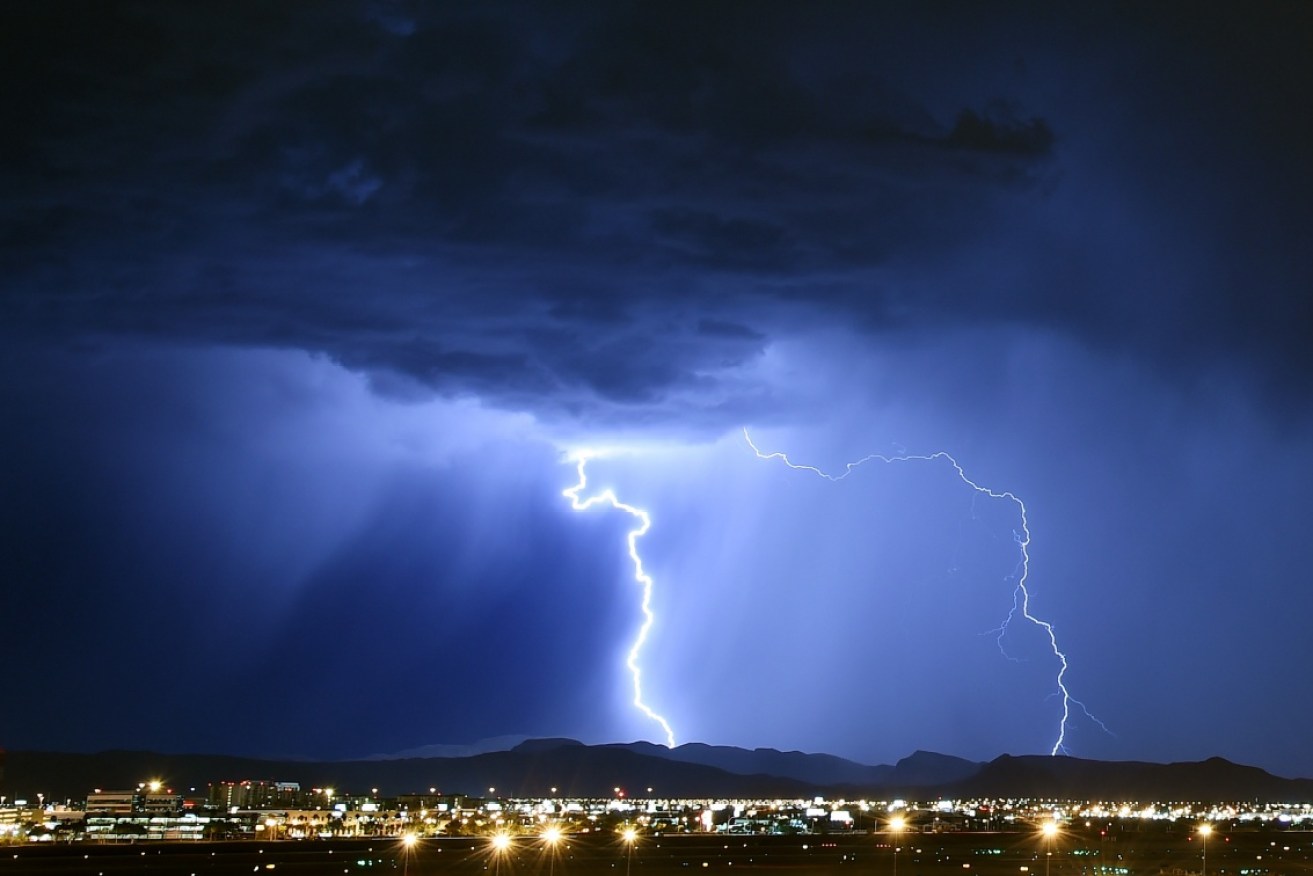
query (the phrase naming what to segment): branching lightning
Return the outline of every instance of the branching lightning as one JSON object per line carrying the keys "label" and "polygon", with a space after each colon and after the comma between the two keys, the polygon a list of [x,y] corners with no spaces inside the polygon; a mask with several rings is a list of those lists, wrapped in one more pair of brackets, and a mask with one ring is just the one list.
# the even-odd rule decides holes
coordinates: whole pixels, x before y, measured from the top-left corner
{"label": "branching lightning", "polygon": [[1030,592],[1028,587],[1030,534],[1026,504],[1011,491],[996,492],[971,480],[954,457],[942,451],[926,455],[901,454],[896,456],[870,454],[854,462],[847,463],[842,473],[835,475],[813,466],[793,463],[784,452],[764,452],[758,448],[744,427],[744,438],[757,457],[763,460],[778,460],[791,469],[809,472],[832,482],[842,481],[867,462],[878,461],[885,463],[944,460],[951,466],[960,480],[976,492],[994,499],[1004,499],[1016,504],[1020,517],[1020,529],[1013,534],[1020,554],[1012,607],[998,630],[998,644],[1002,652],[1002,641],[1011,623],[1018,614],[1027,621],[1043,630],[1047,636],[1052,652],[1060,664],[1054,681],[1062,704],[1061,718],[1050,754],[1066,753],[1065,743],[1073,706],[1080,708],[1083,713],[1106,732],[1108,728],[1078,700],[1072,697],[1065,681],[1069,665],[1067,654],[1060,649],[1053,625],[1030,612]]}
{"label": "branching lightning", "polygon": [[674,748],[676,744],[674,732],[667,719],[655,711],[644,701],[642,687],[642,673],[638,659],[655,619],[651,606],[653,579],[645,572],[638,548],[638,539],[647,533],[651,526],[651,519],[647,511],[619,501],[613,490],[608,489],[585,498],[580,496],[587,487],[586,465],[591,456],[585,452],[577,456],[578,483],[562,492],[571,502],[571,507],[576,511],[586,511],[598,505],[608,505],[633,517],[639,525],[629,531],[627,537],[628,553],[634,568],[634,579],[642,588],[641,608],[643,620],[627,655],[626,664],[631,674],[633,685],[633,705],[662,728],[668,747]]}

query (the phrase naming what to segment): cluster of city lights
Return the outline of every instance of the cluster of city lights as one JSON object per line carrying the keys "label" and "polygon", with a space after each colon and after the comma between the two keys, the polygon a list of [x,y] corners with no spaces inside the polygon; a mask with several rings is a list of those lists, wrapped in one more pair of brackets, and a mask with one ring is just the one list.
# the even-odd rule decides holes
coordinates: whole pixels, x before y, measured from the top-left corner
{"label": "cluster of city lights", "polygon": [[[559,825],[553,824],[546,827],[536,834],[514,834],[505,830],[499,830],[490,836],[488,844],[489,851],[495,854],[507,853],[513,849],[517,840],[526,839],[531,842],[537,841],[545,850],[552,850],[568,838],[565,830]],[[618,834],[620,840],[631,848],[637,841],[639,836],[637,828],[626,826]],[[414,834],[408,834],[403,839],[409,846],[414,844]]]}

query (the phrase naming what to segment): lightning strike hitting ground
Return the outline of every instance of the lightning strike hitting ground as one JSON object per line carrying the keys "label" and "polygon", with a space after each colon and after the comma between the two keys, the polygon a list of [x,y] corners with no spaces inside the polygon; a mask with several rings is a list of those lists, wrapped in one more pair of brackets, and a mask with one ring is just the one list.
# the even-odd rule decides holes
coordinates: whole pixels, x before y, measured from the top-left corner
{"label": "lightning strike hitting ground", "polygon": [[758,448],[744,427],[744,439],[760,460],[778,460],[791,469],[810,472],[832,482],[842,481],[865,463],[875,460],[886,463],[944,460],[950,464],[961,481],[977,492],[991,498],[1009,500],[1017,506],[1020,514],[1020,530],[1014,533],[1020,554],[1012,607],[998,630],[999,648],[1003,650],[1002,640],[1012,620],[1019,614],[1026,620],[1044,630],[1060,667],[1054,680],[1062,703],[1062,714],[1051,755],[1066,753],[1065,743],[1073,704],[1079,707],[1084,714],[1107,733],[1109,729],[1079,701],[1072,697],[1065,683],[1065,676],[1069,667],[1067,656],[1059,647],[1053,625],[1030,613],[1030,593],[1028,588],[1030,535],[1026,507],[1023,501],[1010,491],[996,492],[971,480],[954,457],[942,451],[926,455],[901,454],[892,457],[881,454],[870,454],[854,462],[847,463],[842,474],[833,475],[813,466],[796,464],[781,452],[766,453]]}
{"label": "lightning strike hitting ground", "polygon": [[634,567],[634,578],[642,588],[641,610],[644,618],[627,656],[626,664],[632,676],[634,693],[632,704],[662,727],[668,747],[674,748],[676,744],[674,732],[667,720],[644,702],[642,688],[642,674],[638,658],[655,618],[650,606],[653,580],[645,571],[637,546],[638,539],[647,533],[651,525],[650,515],[644,510],[619,501],[611,488],[581,500],[580,495],[587,487],[586,465],[590,455],[581,453],[577,458],[578,484],[563,491],[563,495],[570,499],[574,511],[586,511],[599,504],[604,504],[630,515],[640,524],[629,532],[627,537],[628,553]]}

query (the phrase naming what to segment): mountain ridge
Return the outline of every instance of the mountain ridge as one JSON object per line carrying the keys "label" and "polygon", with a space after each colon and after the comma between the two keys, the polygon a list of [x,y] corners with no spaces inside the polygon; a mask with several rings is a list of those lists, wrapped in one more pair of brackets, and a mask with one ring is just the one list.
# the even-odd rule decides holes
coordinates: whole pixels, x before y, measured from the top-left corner
{"label": "mountain ridge", "polygon": [[811,797],[892,799],[972,798],[994,796],[1064,799],[1305,802],[1313,799],[1313,780],[1284,778],[1221,758],[1164,764],[1136,761],[1099,761],[1048,755],[1003,755],[984,763],[920,750],[892,765],[866,765],[831,755],[691,743],[671,749],[645,742],[587,745],[571,738],[528,739],[507,750],[452,757],[420,757],[318,762],[132,751],[80,753],[8,751],[5,780],[0,792],[12,798],[43,793],[47,800],[79,800],[96,788],[127,788],[158,777],[182,794],[203,795],[209,782],[255,780],[295,781],[304,788],[330,787],[357,793],[377,787],[383,796],[430,791],[471,796],[528,797],[610,797],[619,792],[634,797],[806,798]]}

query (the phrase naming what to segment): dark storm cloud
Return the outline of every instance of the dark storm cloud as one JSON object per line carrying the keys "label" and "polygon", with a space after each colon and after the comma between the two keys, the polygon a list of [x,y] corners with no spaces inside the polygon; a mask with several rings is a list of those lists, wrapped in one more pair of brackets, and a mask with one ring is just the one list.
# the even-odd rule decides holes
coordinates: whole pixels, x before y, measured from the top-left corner
{"label": "dark storm cloud", "polygon": [[[1306,236],[1313,185],[1297,142],[1308,142],[1309,95],[1297,88],[1308,16],[1274,9],[1244,20],[1125,12],[1142,30],[1126,36],[1116,15],[1091,13],[1060,22],[1014,10],[995,14],[769,6],[554,8],[481,5],[466,11],[366,4],[239,4],[220,14],[166,4],[31,4],[7,7],[4,266],[6,322],[22,331],[107,330],[324,351],[350,367],[396,371],[438,390],[586,408],[616,402],[660,406],[701,373],[708,404],[719,366],[753,356],[758,348],[698,332],[699,320],[749,320],[766,341],[787,322],[772,306],[786,300],[874,329],[988,322],[1042,324],[1188,373],[1236,356],[1286,386],[1303,386],[1312,270]],[[587,341],[599,318],[680,353],[633,363],[626,349]]]}
{"label": "dark storm cloud", "polygon": [[[1307,257],[1254,233],[1216,277],[1159,312],[1121,291],[1100,267],[1066,262],[1062,247],[1088,245],[1080,228],[1046,239],[1034,214],[1065,182],[1063,124],[1113,122],[1108,107],[1068,107],[1044,95],[1045,79],[1069,77],[1084,62],[1097,77],[1109,66],[1104,57],[1058,62],[1071,31],[1049,25],[1017,38],[1008,15],[994,22],[936,13],[911,32],[904,13],[838,7],[818,12],[779,6],[474,7],[467,11],[364,4],[239,4],[219,14],[170,4],[31,4],[7,7],[5,100],[11,114],[4,142],[6,322],[19,331],[107,331],[322,350],[352,368],[396,372],[431,388],[577,412],[612,403],[681,413],[723,402],[719,370],[749,361],[788,320],[774,306],[787,301],[876,329],[973,321],[1038,322],[1094,338],[1193,363],[1226,351],[1261,353],[1279,370],[1308,314],[1287,287],[1308,274]],[[1237,83],[1209,127],[1149,82],[1115,116],[1144,174],[1182,139],[1211,138],[1250,91]],[[982,262],[983,280],[943,273],[936,265],[999,243],[1001,260],[1036,259],[1028,274]],[[947,100],[934,86],[948,65],[960,76],[977,64],[1022,71]],[[1224,56],[1228,45],[1174,47],[1188,69]],[[1123,258],[1123,241],[1107,239],[1098,259]],[[707,324],[744,323],[747,333],[706,332]],[[1284,259],[1283,272],[1264,278],[1265,257]],[[1297,223],[1307,207],[1275,204]],[[593,337],[600,320],[616,335],[604,342]],[[1008,54],[1026,50],[1031,68]],[[1184,316],[1188,341],[1173,330]]]}

